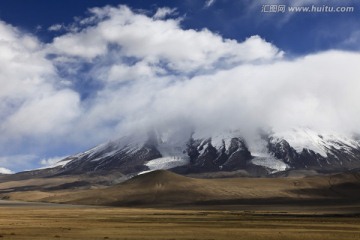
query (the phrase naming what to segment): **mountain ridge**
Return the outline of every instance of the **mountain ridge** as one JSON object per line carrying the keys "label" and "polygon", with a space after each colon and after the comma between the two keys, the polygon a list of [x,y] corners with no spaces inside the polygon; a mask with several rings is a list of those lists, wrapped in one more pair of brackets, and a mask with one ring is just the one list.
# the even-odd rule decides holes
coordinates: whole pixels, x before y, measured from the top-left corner
{"label": "mountain ridge", "polygon": [[56,174],[75,174],[114,171],[118,171],[130,177],[147,172],[160,169],[167,169],[180,174],[188,174],[212,172],[230,172],[242,170],[248,172],[250,176],[266,176],[288,170],[305,170],[323,172],[338,172],[360,167],[360,144],[359,140],[338,135],[325,133],[318,133],[308,128],[299,128],[284,132],[261,134],[255,143],[247,141],[239,132],[228,132],[208,137],[199,137],[194,133],[190,134],[188,139],[179,140],[173,137],[165,136],[153,131],[148,134],[120,138],[97,146],[85,152],[70,156],[60,161],[57,165],[62,165]]}

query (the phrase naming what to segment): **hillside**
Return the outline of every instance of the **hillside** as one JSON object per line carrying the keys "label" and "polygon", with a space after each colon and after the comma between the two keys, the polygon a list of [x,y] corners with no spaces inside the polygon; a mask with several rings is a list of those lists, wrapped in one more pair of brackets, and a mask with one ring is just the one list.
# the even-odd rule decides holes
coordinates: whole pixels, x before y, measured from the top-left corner
{"label": "hillside", "polygon": [[328,204],[333,205],[347,203],[351,204],[360,203],[360,176],[359,172],[349,172],[341,174],[309,177],[255,178],[233,178],[211,179],[196,179],[175,174],[164,170],[160,170],[137,176],[125,182],[108,187],[82,189],[77,187],[66,189],[41,190],[41,189],[3,192],[0,196],[9,199],[78,204],[117,206],[189,206],[194,205],[199,207],[204,206],[242,205],[301,204],[309,205]]}

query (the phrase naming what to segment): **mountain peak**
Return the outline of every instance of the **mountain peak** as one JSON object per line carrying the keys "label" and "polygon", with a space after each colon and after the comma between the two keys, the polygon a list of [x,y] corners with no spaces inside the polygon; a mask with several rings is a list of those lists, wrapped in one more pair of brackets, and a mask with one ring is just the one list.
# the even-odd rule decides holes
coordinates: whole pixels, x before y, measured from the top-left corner
{"label": "mountain peak", "polygon": [[118,171],[130,177],[143,173],[156,170],[167,169],[177,173],[184,174],[226,171],[229,172],[243,170],[254,176],[265,176],[280,171],[291,169],[301,169],[332,172],[360,167],[360,144],[358,140],[335,133],[317,132],[308,128],[295,128],[288,131],[281,131],[274,133],[262,134],[258,136],[259,141],[254,143],[254,141],[247,142],[245,138],[235,131],[215,134],[211,136],[201,138],[199,134],[188,134],[182,133],[178,138],[176,134],[162,134],[156,131],[148,133],[125,137],[100,145],[85,152],[66,158],[65,165],[59,170],[59,174],[74,174],[88,172]]}

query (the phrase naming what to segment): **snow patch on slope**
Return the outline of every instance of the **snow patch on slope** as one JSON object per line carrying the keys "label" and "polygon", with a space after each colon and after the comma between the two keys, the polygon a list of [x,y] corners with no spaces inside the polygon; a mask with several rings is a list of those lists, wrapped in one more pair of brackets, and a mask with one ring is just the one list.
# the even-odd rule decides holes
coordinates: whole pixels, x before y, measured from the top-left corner
{"label": "snow patch on slope", "polygon": [[99,161],[105,158],[110,157],[115,155],[120,151],[126,151],[127,154],[130,154],[140,149],[144,146],[146,138],[144,135],[135,135],[123,137],[116,140],[110,141],[108,142],[95,147],[85,152],[77,154],[72,157],[73,159],[80,158],[86,156],[87,159],[93,158],[95,156],[100,156],[91,160],[93,162]]}
{"label": "snow patch on slope", "polygon": [[224,146],[227,151],[229,149],[231,144],[231,140],[234,138],[241,138],[241,135],[239,131],[224,131],[222,132],[217,132],[210,136],[209,135],[205,135],[201,133],[197,133],[197,132],[193,134],[193,138],[197,140],[200,139],[204,140],[203,141],[200,145],[204,145],[204,142],[210,139],[211,144],[214,148],[219,149],[220,149]]}
{"label": "snow patch on slope", "polygon": [[212,137],[211,138],[211,145],[217,149],[221,149],[224,145],[226,150],[228,150],[230,147],[231,142],[232,138],[235,138],[235,134],[231,132],[226,133],[218,134],[217,134]]}
{"label": "snow patch on slope", "polygon": [[353,149],[360,149],[360,143],[345,136],[339,134],[327,133],[319,133],[312,130],[308,128],[294,128],[293,130],[280,132],[272,135],[273,139],[272,141],[277,142],[283,139],[287,141],[298,153],[302,153],[303,149],[308,149],[320,154],[320,155],[327,158],[327,153],[331,151],[331,149],[335,149],[344,151],[349,152]]}
{"label": "snow patch on slope", "polygon": [[282,161],[274,158],[272,157],[256,157],[251,160],[251,162],[255,165],[262,166],[273,170],[272,173],[282,171],[284,171],[290,167]]}
{"label": "snow patch on slope", "polygon": [[149,161],[145,164],[149,169],[149,170],[141,172],[138,174],[143,174],[149,172],[157,170],[165,170],[173,168],[180,166],[188,165],[190,160],[186,158],[177,157],[173,156],[175,157],[165,157],[156,159]]}
{"label": "snow patch on slope", "polygon": [[51,167],[55,167],[59,166],[63,167],[72,160],[62,160],[64,161],[60,161],[51,166]]}

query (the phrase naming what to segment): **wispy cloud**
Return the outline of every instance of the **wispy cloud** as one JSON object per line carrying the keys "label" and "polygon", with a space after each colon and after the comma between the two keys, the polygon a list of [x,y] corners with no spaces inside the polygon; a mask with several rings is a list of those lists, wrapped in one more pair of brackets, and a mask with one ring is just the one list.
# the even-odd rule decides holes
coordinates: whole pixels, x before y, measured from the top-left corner
{"label": "wispy cloud", "polygon": [[155,19],[162,19],[168,16],[170,16],[176,12],[176,9],[174,8],[171,9],[171,8],[164,7],[162,8],[157,9],[157,10],[153,17]]}
{"label": "wispy cloud", "polygon": [[46,158],[42,159],[40,162],[40,164],[44,167],[42,168],[46,168],[53,167],[59,165],[59,161],[60,161],[66,158],[66,156],[60,156],[62,157],[57,156],[56,157]]}
{"label": "wispy cloud", "polygon": [[14,172],[6,168],[0,167],[0,174],[10,174],[14,173]]}
{"label": "wispy cloud", "polygon": [[25,155],[18,155],[0,156],[0,173],[11,174],[11,173],[26,169],[32,169],[34,164],[37,160],[37,156],[35,155],[29,155],[23,154]]}
{"label": "wispy cloud", "polygon": [[52,25],[47,29],[50,31],[56,31],[54,32],[59,31],[64,29],[64,25],[62,24],[54,24],[56,25]]}
{"label": "wispy cloud", "polygon": [[207,0],[205,3],[205,7],[207,7],[207,8],[211,6],[215,3],[216,0]]}

